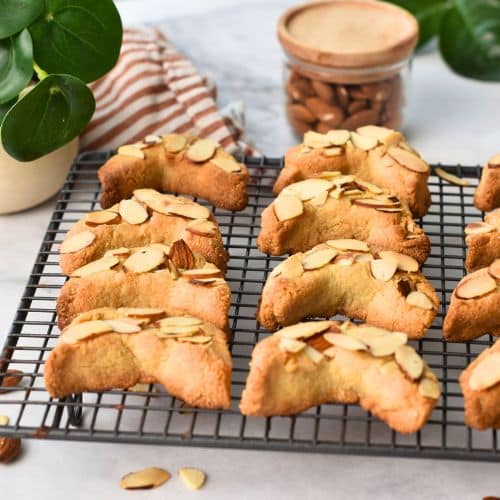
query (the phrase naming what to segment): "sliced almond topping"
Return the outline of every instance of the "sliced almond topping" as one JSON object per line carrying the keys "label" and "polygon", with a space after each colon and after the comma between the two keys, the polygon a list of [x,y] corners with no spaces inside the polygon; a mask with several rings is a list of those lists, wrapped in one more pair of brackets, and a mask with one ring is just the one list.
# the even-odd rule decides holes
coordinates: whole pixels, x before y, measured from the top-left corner
{"label": "sliced almond topping", "polygon": [[144,222],[148,219],[148,213],[145,207],[136,201],[132,199],[128,200],[122,200],[119,205],[119,213],[123,220],[130,224],[140,224]]}
{"label": "sliced almond topping", "polygon": [[300,216],[303,212],[303,205],[301,200],[296,196],[285,194],[280,194],[273,203],[274,210],[276,215],[277,219],[281,222]]}
{"label": "sliced almond topping", "polygon": [[[147,201],[154,199],[158,200],[163,198],[163,195],[157,191],[153,189],[145,188],[140,189],[133,190],[133,197],[138,201],[142,203],[147,203]],[[118,206],[119,208],[119,203]]]}
{"label": "sliced almond topping", "polygon": [[357,251],[362,252],[369,252],[369,246],[364,242],[359,240],[353,239],[337,239],[335,240],[329,240],[325,243],[330,246],[336,249],[345,250]]}
{"label": "sliced almond topping", "polygon": [[334,261],[334,264],[343,266],[347,267],[351,266],[355,262],[357,258],[357,254],[351,253],[345,253],[337,256]]}
{"label": "sliced almond topping", "polygon": [[388,150],[388,155],[401,165],[412,171],[419,173],[427,173],[429,170],[429,165],[420,158],[414,154],[399,147],[390,147]]}
{"label": "sliced almond topping", "polygon": [[73,344],[79,341],[87,338],[93,336],[113,331],[112,328],[106,321],[100,320],[91,320],[93,321],[88,321],[71,325],[62,332],[61,340],[65,343],[69,344]]}
{"label": "sliced almond topping", "polygon": [[293,255],[280,264],[280,271],[281,276],[287,279],[294,279],[299,277],[303,274],[304,270],[300,259],[297,255]]}
{"label": "sliced almond topping", "polygon": [[337,146],[341,146],[345,145],[350,138],[350,132],[347,130],[340,129],[338,130],[331,130],[327,132],[326,136],[331,145]]}
{"label": "sliced almond topping", "polygon": [[355,199],[352,203],[356,205],[372,208],[379,210],[384,210],[397,209],[397,211],[402,211],[398,203],[394,203],[376,199],[372,198],[361,198]]}
{"label": "sliced almond topping", "polygon": [[488,162],[488,167],[491,168],[499,168],[500,166],[500,154],[497,154],[490,158]]}
{"label": "sliced almond topping", "polygon": [[488,269],[488,273],[494,278],[498,280],[500,280],[500,259],[496,259],[489,267]]}
{"label": "sliced almond topping", "polygon": [[489,274],[482,272],[478,273],[476,272],[463,279],[458,285],[455,291],[456,296],[461,299],[469,299],[478,298],[492,292],[497,289],[496,281]]}
{"label": "sliced almond topping", "polygon": [[170,248],[169,257],[178,269],[183,269],[188,270],[194,268],[196,264],[196,260],[194,254],[184,240],[181,239],[174,242]]}
{"label": "sliced almond topping", "polygon": [[191,161],[199,163],[208,161],[213,157],[219,145],[215,142],[209,139],[199,139],[193,144],[188,148],[186,155]]}
{"label": "sliced almond topping", "polygon": [[402,139],[402,134],[394,130],[388,128],[371,125],[363,126],[357,129],[358,134],[365,136],[372,137],[376,139],[381,143],[387,146],[393,146],[398,144]]}
{"label": "sliced almond topping", "polygon": [[284,328],[278,331],[277,334],[278,336],[291,339],[305,339],[313,336],[317,334],[326,331],[330,327],[331,323],[330,321],[319,321],[315,322],[308,322],[300,323],[290,326]]}
{"label": "sliced almond topping", "polygon": [[352,142],[354,146],[361,150],[368,151],[376,147],[379,141],[375,138],[367,135],[361,135],[355,132],[351,132],[350,137]]}
{"label": "sliced almond topping", "polygon": [[335,157],[340,155],[343,153],[343,149],[340,147],[334,146],[332,147],[328,147],[324,149],[323,148],[322,154],[327,157]]}
{"label": "sliced almond topping", "polygon": [[210,217],[210,213],[209,209],[203,206],[196,204],[186,203],[184,204],[171,204],[167,205],[166,209],[168,214],[175,215],[191,219],[207,219]]}
{"label": "sliced almond topping", "polygon": [[160,250],[166,255],[168,256],[170,253],[171,247],[168,245],[161,243],[151,243],[149,246],[149,247],[154,248],[156,248]]}
{"label": "sliced almond topping", "polygon": [[333,187],[332,181],[324,179],[318,178],[311,178],[295,183],[285,188],[284,194],[290,194],[298,196],[302,201],[307,201],[312,199],[323,193],[325,191],[327,191]]}
{"label": "sliced almond topping", "polygon": [[409,272],[417,272],[419,269],[419,265],[417,261],[413,258],[409,256],[395,252],[391,251],[380,251],[379,255],[382,259],[393,260],[397,262],[398,269],[402,271]]}
{"label": "sliced almond topping", "polygon": [[310,176],[313,178],[319,178],[328,180],[332,180],[332,179],[341,175],[342,175],[340,171],[323,171]]}
{"label": "sliced almond topping", "polygon": [[310,204],[318,208],[322,207],[326,202],[328,198],[328,191],[325,191],[320,194],[314,198],[310,199]]}
{"label": "sliced almond topping", "polygon": [[420,395],[433,399],[439,399],[441,392],[440,387],[438,383],[428,378],[423,378],[420,382],[418,388]]}
{"label": "sliced almond topping", "polygon": [[215,235],[217,231],[217,227],[213,221],[201,219],[196,219],[189,222],[186,227],[186,230],[191,233],[201,236],[210,237]]}
{"label": "sliced almond topping", "polygon": [[319,351],[308,345],[306,345],[304,349],[304,352],[309,359],[315,364],[319,364],[323,359],[324,358],[323,354]]}
{"label": "sliced almond topping", "polygon": [[327,135],[321,134],[313,131],[309,131],[304,134],[303,144],[308,147],[314,149],[320,149],[327,148],[334,145]]}
{"label": "sliced almond topping", "polygon": [[378,211],[388,213],[398,213],[402,212],[402,208],[377,208]]}
{"label": "sliced almond topping", "polygon": [[398,364],[401,368],[408,376],[411,380],[416,380],[420,378],[423,372],[424,368],[424,363],[422,359],[416,351],[409,345],[405,344],[398,347],[395,352],[395,359]]}
{"label": "sliced almond topping", "polygon": [[118,148],[118,154],[121,155],[134,157],[140,159],[144,159],[145,157],[144,153],[141,149],[141,148],[136,145],[125,145]]}
{"label": "sliced almond topping", "polygon": [[168,336],[185,337],[194,335],[200,333],[200,324],[182,325],[183,324],[177,325],[164,325],[160,325],[160,330],[161,334]]}
{"label": "sliced almond topping", "polygon": [[324,336],[325,340],[334,346],[353,351],[367,351],[367,346],[363,342],[353,337],[344,334],[330,333],[326,333]]}
{"label": "sliced almond topping", "polygon": [[205,482],[206,478],[205,473],[199,469],[193,468],[189,468],[186,467],[179,469],[178,473],[180,478],[187,487],[192,490],[197,490],[201,488]]}
{"label": "sliced almond topping", "polygon": [[291,353],[296,353],[300,351],[306,347],[306,343],[299,340],[292,339],[294,338],[281,337],[280,339],[279,346],[280,350]]}
{"label": "sliced almond topping", "polygon": [[90,231],[83,231],[75,235],[64,240],[60,247],[60,254],[72,253],[77,252],[87,247],[92,244],[96,237],[94,233]]}
{"label": "sliced almond topping", "polygon": [[105,252],[104,257],[115,256],[119,257],[127,255],[131,254],[130,253],[130,249],[125,247],[120,247],[118,248],[109,250]]}
{"label": "sliced almond topping", "polygon": [[123,265],[128,271],[136,273],[145,273],[155,269],[165,261],[165,255],[163,251],[157,248],[151,247],[147,247],[134,253],[126,259]]}
{"label": "sliced almond topping", "polygon": [[383,194],[383,189],[369,182],[356,178],[355,183],[365,188],[370,192],[374,194]]}
{"label": "sliced almond topping", "polygon": [[484,357],[478,362],[472,371],[469,380],[469,385],[470,389],[475,391],[484,390],[494,386],[500,382],[500,352],[496,352]]}
{"label": "sliced almond topping", "polygon": [[150,134],[146,136],[143,141],[144,143],[149,145],[154,144],[158,144],[162,142],[163,142],[162,137],[161,137],[157,135]]}
{"label": "sliced almond topping", "polygon": [[123,476],[120,482],[120,487],[127,490],[148,489],[152,489],[160,486],[169,480],[171,476],[166,470],[160,468],[152,467],[127,474],[128,475]]}
{"label": "sliced almond topping", "polygon": [[347,184],[349,184],[355,181],[355,179],[356,179],[354,175],[338,175],[331,179],[331,181],[333,184],[341,187]]}
{"label": "sliced almond topping", "polygon": [[468,181],[457,176],[447,172],[441,168],[437,166],[434,170],[434,171],[436,175],[444,180],[445,180],[451,184],[465,187],[470,185],[469,181]]}
{"label": "sliced almond topping", "polygon": [[106,321],[110,326],[114,332],[128,334],[140,332],[141,330],[140,326],[134,322],[126,319],[111,319]]}
{"label": "sliced almond topping", "polygon": [[113,224],[119,221],[119,216],[117,212],[106,210],[98,211],[90,212],[86,215],[85,219],[85,223],[90,226],[95,226],[103,224]]}
{"label": "sliced almond topping", "polygon": [[326,265],[331,262],[333,258],[338,254],[334,249],[329,248],[325,248],[306,254],[302,260],[302,265],[304,270],[311,270],[320,268]]}
{"label": "sliced almond topping", "polygon": [[400,372],[400,370],[399,366],[396,362],[391,360],[392,361],[388,361],[385,363],[380,367],[380,371],[385,375],[392,375],[395,373]]}
{"label": "sliced almond topping", "polygon": [[351,324],[347,324],[343,329],[344,333],[349,336],[353,337],[359,340],[365,344],[369,346],[375,339],[392,334],[393,333],[382,328],[375,327],[370,325],[364,325],[356,326]]}
{"label": "sliced almond topping", "polygon": [[370,253],[363,253],[361,254],[355,254],[354,257],[354,261],[357,262],[372,262],[374,259],[373,255]]}
{"label": "sliced almond topping", "polygon": [[212,341],[212,337],[204,335],[194,335],[196,336],[181,337],[177,338],[177,341],[182,342],[186,342],[196,344],[206,344]]}
{"label": "sliced almond topping", "polygon": [[374,278],[380,281],[387,282],[393,277],[396,272],[397,268],[397,261],[392,259],[379,259],[371,261],[371,271]]}
{"label": "sliced almond topping", "polygon": [[198,279],[211,278],[222,277],[222,271],[214,266],[215,267],[206,267],[198,269],[194,269],[182,271],[182,277],[186,279]]}
{"label": "sliced almond topping", "polygon": [[491,225],[484,222],[472,222],[467,225],[465,229],[465,233],[466,235],[471,234],[476,234],[487,233],[495,231],[496,229],[495,227]]}
{"label": "sliced almond topping", "polygon": [[174,316],[172,317],[168,317],[161,320],[160,325],[163,327],[176,326],[193,326],[202,325],[203,321],[198,318],[191,316]]}
{"label": "sliced almond topping", "polygon": [[312,149],[306,146],[304,146],[300,148],[299,152],[300,154],[304,154],[308,153],[312,151]]}
{"label": "sliced almond topping", "polygon": [[125,308],[124,311],[125,315],[131,318],[143,319],[147,319],[151,321],[155,321],[165,317],[166,313],[163,309],[155,308]]}
{"label": "sliced almond topping", "polygon": [[406,344],[407,340],[407,335],[401,332],[391,332],[386,335],[374,338],[370,342],[370,351],[373,355],[377,357],[381,357],[391,355],[402,345]]}
{"label": "sliced almond topping", "polygon": [[215,157],[217,158],[212,158],[211,163],[215,164],[216,166],[229,173],[240,172],[241,170],[241,165],[237,161],[232,158],[219,158]]}
{"label": "sliced almond topping", "polygon": [[105,256],[102,258],[97,260],[83,266],[77,269],[71,273],[71,277],[84,277],[96,273],[106,271],[111,269],[115,266],[120,262],[118,258],[114,256]]}
{"label": "sliced almond topping", "polygon": [[427,310],[432,310],[435,306],[427,295],[420,291],[411,291],[406,298],[407,303],[412,306],[418,307]]}
{"label": "sliced almond topping", "polygon": [[187,143],[187,140],[185,136],[178,134],[168,134],[163,137],[164,146],[167,152],[172,153],[178,153],[184,149]]}

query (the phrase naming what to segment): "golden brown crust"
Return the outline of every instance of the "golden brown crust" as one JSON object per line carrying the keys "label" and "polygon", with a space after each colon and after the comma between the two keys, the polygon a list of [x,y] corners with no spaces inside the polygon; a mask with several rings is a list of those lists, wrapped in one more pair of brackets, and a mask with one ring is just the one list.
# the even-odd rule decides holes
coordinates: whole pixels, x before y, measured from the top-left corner
{"label": "golden brown crust", "polygon": [[485,216],[484,223],[490,225],[492,230],[489,232],[468,234],[465,239],[467,247],[466,266],[467,271],[471,272],[487,266],[493,262],[496,258],[500,258],[500,208],[490,213]]}
{"label": "golden brown crust", "polygon": [[[257,243],[262,252],[274,255],[290,254],[307,250],[318,244],[330,239],[351,238],[366,241],[372,251],[391,250],[408,255],[416,259],[421,266],[430,253],[430,241],[421,228],[416,225],[406,207],[400,206],[391,210],[401,210],[401,212],[384,212],[372,207],[363,206],[356,203],[365,199],[376,199],[381,201],[381,197],[391,195],[371,195],[371,193],[350,195],[342,195],[338,200],[330,195],[322,206],[314,206],[314,199],[303,202],[303,213],[291,219],[281,221],[277,218],[274,201],[262,212],[261,229]],[[291,184],[281,193],[286,193],[301,184]]]}
{"label": "golden brown crust", "polygon": [[353,174],[364,180],[371,182],[392,192],[405,202],[414,216],[420,217],[426,214],[431,203],[431,199],[427,183],[430,172],[417,172],[410,170],[387,156],[385,146],[379,146],[369,151],[365,151],[352,145],[349,141],[340,155],[327,157],[321,148],[305,150],[303,144],[290,148],[285,157],[285,164],[274,186],[274,192],[278,193],[289,184],[303,180],[325,170],[339,170],[345,174]]}
{"label": "golden brown crust", "polygon": [[[63,337],[51,352],[45,364],[44,375],[46,387],[51,396],[60,398],[72,394],[87,391],[101,391],[115,389],[126,389],[138,383],[161,383],[170,394],[181,399],[191,406],[210,408],[230,408],[230,384],[232,364],[224,332],[205,322],[202,326],[204,334],[213,338],[208,344],[196,344],[158,336],[158,327],[146,324],[140,332],[130,334],[111,332],[90,337],[74,343],[66,343]],[[115,319],[123,317],[123,310],[104,308],[83,313],[71,325],[97,319]]]}
{"label": "golden brown crust", "polygon": [[460,385],[464,396],[465,410],[465,420],[466,424],[477,429],[482,430],[489,428],[500,429],[500,382],[486,389],[478,390],[472,390],[469,384],[470,378],[473,371],[479,364],[495,353],[500,353],[500,342],[498,339],[493,346],[483,351],[460,375]]}
{"label": "golden brown crust", "polygon": [[[328,356],[323,356],[320,362],[314,362],[303,349],[297,353],[286,352],[280,348],[280,331],[257,344],[252,354],[251,366],[240,404],[240,410],[244,415],[267,416],[295,414],[313,406],[328,402],[345,403],[358,403],[365,409],[371,412],[395,430],[402,433],[416,432],[424,425],[438,400],[422,395],[419,391],[419,382],[408,377],[395,364],[393,356],[376,357],[367,352],[353,351],[338,347]],[[435,378],[426,367],[423,376]],[[381,368],[392,362],[391,370]]]}
{"label": "golden brown crust", "polygon": [[[371,271],[371,263],[367,261],[355,261],[350,265],[343,265],[339,255],[332,262],[318,269],[303,271],[299,276],[290,278],[281,274],[270,276],[263,289],[257,318],[264,327],[274,330],[281,326],[291,325],[307,317],[320,317],[329,318],[339,313],[390,330],[406,332],[411,339],[422,338],[436,316],[439,300],[434,289],[421,272],[396,272],[388,282],[375,279]],[[408,302],[407,297],[410,291],[418,291],[430,301],[431,309],[424,309]],[[306,254],[298,253],[288,258],[286,262],[302,260]],[[313,251],[323,247],[319,245]]]}
{"label": "golden brown crust", "polygon": [[486,212],[490,211],[496,208],[500,207],[500,165],[491,166],[487,163],[483,168],[480,182],[474,194],[474,205],[480,210]]}
{"label": "golden brown crust", "polygon": [[144,154],[144,159],[123,154],[118,154],[109,159],[99,170],[98,175],[102,185],[101,206],[106,209],[121,200],[130,197],[135,189],[142,188],[150,188],[165,192],[184,194],[205,199],[217,207],[229,210],[242,210],[247,205],[248,197],[246,189],[248,181],[248,172],[245,165],[236,162],[230,154],[218,147],[213,158],[232,159],[239,167],[241,171],[233,172],[227,172],[210,161],[198,162],[191,161],[186,153],[186,149],[189,144],[195,142],[196,138],[185,136],[187,142],[186,147],[179,152],[175,153],[168,152],[163,143],[153,144],[146,148],[141,150]]}

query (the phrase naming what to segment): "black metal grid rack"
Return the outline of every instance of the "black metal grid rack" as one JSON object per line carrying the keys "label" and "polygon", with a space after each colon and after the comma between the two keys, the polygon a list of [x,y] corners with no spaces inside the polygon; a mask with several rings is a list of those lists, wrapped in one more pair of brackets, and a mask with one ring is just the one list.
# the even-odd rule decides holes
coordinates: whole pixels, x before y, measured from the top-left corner
{"label": "black metal grid rack", "polygon": [[432,175],[430,180],[433,202],[432,208],[421,224],[432,241],[432,252],[423,269],[440,296],[442,304],[434,325],[424,340],[415,342],[416,347],[439,377],[443,387],[443,395],[425,427],[414,435],[399,435],[356,405],[325,404],[293,417],[246,418],[238,412],[238,402],[248,371],[248,363],[254,343],[268,334],[255,321],[256,304],[268,272],[282,259],[262,255],[256,248],[256,238],[259,231],[261,211],[273,198],[271,187],[282,160],[265,158],[245,161],[251,170],[250,203],[244,211],[235,213],[214,209],[231,256],[227,278],[232,290],[230,322],[234,335],[231,346],[234,363],[231,410],[221,411],[184,408],[182,402],[152,386],[141,393],[117,390],[101,393],[87,393],[60,401],[50,398],[43,385],[43,364],[58,335],[55,319],[55,298],[65,279],[59,272],[57,248],[71,224],[97,205],[99,187],[95,171],[109,156],[102,153],[87,153],[77,159],[62,190],[0,360],[0,382],[8,368],[21,370],[24,376],[19,386],[0,396],[0,413],[10,415],[11,425],[1,428],[0,434],[22,437],[90,441],[164,444],[382,455],[487,460],[500,461],[499,431],[475,431],[465,426],[463,420],[463,401],[457,380],[460,373],[477,354],[493,342],[489,335],[468,343],[445,343],[441,337],[442,318],[452,291],[463,274],[465,252],[463,233],[465,224],[483,217],[472,205],[472,196],[480,171],[479,167],[444,167],[449,171],[470,179],[471,187],[453,186]]}

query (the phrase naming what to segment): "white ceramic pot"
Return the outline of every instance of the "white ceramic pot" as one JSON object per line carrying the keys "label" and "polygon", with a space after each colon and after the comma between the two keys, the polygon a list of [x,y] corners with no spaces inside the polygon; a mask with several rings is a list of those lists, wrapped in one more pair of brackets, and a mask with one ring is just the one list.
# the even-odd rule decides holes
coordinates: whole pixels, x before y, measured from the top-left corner
{"label": "white ceramic pot", "polygon": [[0,144],[0,214],[15,212],[36,206],[51,197],[58,192],[64,183],[73,160],[78,152],[78,137],[74,140],[55,151],[37,160],[25,163],[16,161],[8,155]]}

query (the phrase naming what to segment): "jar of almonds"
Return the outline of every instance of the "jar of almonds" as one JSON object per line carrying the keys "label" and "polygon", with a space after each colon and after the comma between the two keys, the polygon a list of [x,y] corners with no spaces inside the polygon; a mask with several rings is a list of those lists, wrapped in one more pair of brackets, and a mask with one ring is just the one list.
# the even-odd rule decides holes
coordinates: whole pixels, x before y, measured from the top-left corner
{"label": "jar of almonds", "polygon": [[408,89],[408,80],[411,58],[418,39],[418,24],[415,18],[407,11],[394,5],[373,0],[327,0],[300,5],[286,11],[280,19],[278,27],[278,37],[286,55],[285,74],[286,111],[290,124],[297,135],[301,136],[306,131],[312,129],[322,133],[337,128],[353,130],[361,126],[371,124],[396,129],[402,128]]}

